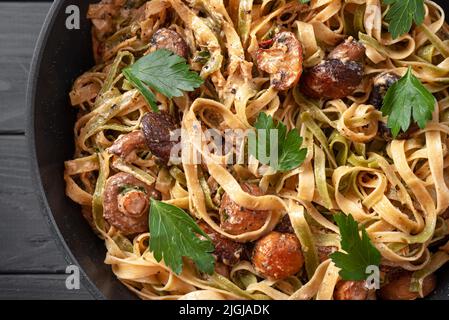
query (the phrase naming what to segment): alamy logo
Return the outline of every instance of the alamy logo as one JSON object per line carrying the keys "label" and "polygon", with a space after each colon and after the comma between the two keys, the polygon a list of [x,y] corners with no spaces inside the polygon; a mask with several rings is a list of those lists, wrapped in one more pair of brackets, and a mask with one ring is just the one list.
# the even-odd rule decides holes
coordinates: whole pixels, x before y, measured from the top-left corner
{"label": "alamy logo", "polygon": [[65,273],[68,274],[68,275],[65,282],[65,285],[68,290],[76,290],[80,289],[80,271],[78,266],[74,265],[70,265],[66,267]]}
{"label": "alamy logo", "polygon": [[380,289],[380,271],[378,266],[374,265],[371,265],[366,268],[365,272],[367,275],[367,277],[365,281],[365,287],[368,289],[372,290],[376,289]]}
{"label": "alamy logo", "polygon": [[74,5],[69,5],[68,7],[67,5],[65,12],[68,16],[66,19],[65,25],[68,30],[79,30],[80,28],[80,10],[78,6]]}

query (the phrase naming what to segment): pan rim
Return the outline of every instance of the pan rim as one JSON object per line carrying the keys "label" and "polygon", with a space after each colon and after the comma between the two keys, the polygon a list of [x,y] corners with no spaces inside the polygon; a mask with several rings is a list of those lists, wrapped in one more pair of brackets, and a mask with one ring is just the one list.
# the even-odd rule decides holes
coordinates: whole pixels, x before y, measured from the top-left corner
{"label": "pan rim", "polygon": [[[76,264],[79,268],[82,276],[82,282],[84,286],[94,299],[107,300],[107,296],[97,287],[92,279],[85,271],[83,267],[78,261],[60,230],[49,204],[47,196],[42,182],[40,169],[38,160],[35,133],[36,98],[38,78],[37,77],[40,73],[44,52],[54,27],[56,18],[64,4],[64,0],[54,0],[47,14],[35,45],[30,66],[30,70],[27,81],[26,100],[26,118],[25,133],[27,146],[27,150],[29,157],[30,175],[33,187],[36,188],[36,194],[38,201],[38,209],[46,221],[50,229],[51,234],[59,251],[63,254],[64,260],[68,263]],[[429,298],[435,298],[433,293]],[[440,5],[439,0],[434,0]],[[449,24],[449,18],[445,19]]]}

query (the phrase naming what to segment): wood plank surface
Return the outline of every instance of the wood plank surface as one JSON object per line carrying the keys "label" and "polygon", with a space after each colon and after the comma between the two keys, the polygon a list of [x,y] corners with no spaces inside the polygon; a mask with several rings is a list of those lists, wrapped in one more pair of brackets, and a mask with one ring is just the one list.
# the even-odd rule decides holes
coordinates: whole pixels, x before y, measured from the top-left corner
{"label": "wood plank surface", "polygon": [[92,298],[89,292],[82,287],[79,289],[67,290],[65,283],[67,278],[65,274],[48,275],[0,275],[0,299],[17,300],[25,299],[48,300],[53,300],[70,299],[74,300],[83,299],[87,300]]}
{"label": "wood plank surface", "polygon": [[8,2],[0,1],[0,198],[0,299],[92,299],[91,295],[83,286],[78,290],[68,290],[65,286],[65,270],[68,263],[63,253],[59,251],[49,225],[45,220],[39,205],[37,191],[33,184],[31,176],[27,142],[25,135],[26,109],[26,89],[29,70],[35,44],[46,15],[51,5],[51,1],[35,2]]}
{"label": "wood plank surface", "polygon": [[29,69],[35,43],[46,15],[51,5],[49,2],[40,3],[12,2],[0,2],[0,115],[0,132],[5,133],[23,133],[25,128],[26,88]]}
{"label": "wood plank surface", "polygon": [[27,154],[27,148],[25,136],[0,136],[0,213],[1,217],[0,228],[0,242],[2,246],[0,253],[0,273],[34,273],[63,272],[67,264],[62,254],[56,246],[48,225],[44,220],[38,204],[36,191],[31,182],[29,161]]}

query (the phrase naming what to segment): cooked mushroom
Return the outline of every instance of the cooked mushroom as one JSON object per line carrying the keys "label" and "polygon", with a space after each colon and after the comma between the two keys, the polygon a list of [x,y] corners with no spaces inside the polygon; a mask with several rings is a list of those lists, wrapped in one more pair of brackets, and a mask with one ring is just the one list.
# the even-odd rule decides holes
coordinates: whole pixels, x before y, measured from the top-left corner
{"label": "cooked mushroom", "polygon": [[[243,207],[234,202],[226,192],[222,198],[219,212],[220,216],[220,225],[223,230],[232,235],[238,235],[247,232],[254,231],[261,228],[264,225],[270,211],[261,211],[251,210]],[[246,183],[241,184],[243,191],[244,191],[252,195],[259,196],[264,195],[257,185]]]}
{"label": "cooked mushroom", "polygon": [[139,131],[134,131],[119,137],[108,150],[111,153],[121,157],[124,161],[128,162],[132,162],[136,160],[137,156],[136,152],[149,149],[146,143],[145,137],[142,131],[138,130]]}
{"label": "cooked mushroom", "polygon": [[263,276],[271,280],[279,280],[294,275],[300,271],[304,263],[304,258],[301,249],[300,243],[296,236],[292,234],[273,231],[257,241],[253,253],[252,261],[257,271]]}
{"label": "cooked mushroom", "polygon": [[375,291],[370,289],[366,288],[365,281],[350,281],[340,280],[337,284],[334,290],[334,300],[375,300]]}
{"label": "cooked mushroom", "polygon": [[294,86],[298,81],[302,73],[302,69],[303,55],[302,48],[300,43],[292,32],[283,31],[279,33],[272,39],[261,43],[259,48],[256,53],[257,64],[260,69],[270,74],[271,85],[276,89],[281,91],[286,90]]}
{"label": "cooked mushroom", "polygon": [[200,222],[199,226],[211,239],[215,247],[214,254],[217,260],[218,261],[223,263],[226,265],[232,266],[239,262],[241,257],[244,250],[243,244],[234,241],[222,235],[215,231],[208,225],[204,222]]}
{"label": "cooked mushroom", "polygon": [[230,277],[230,267],[227,265],[221,262],[217,261],[215,264],[214,271],[218,274],[224,277],[229,279]]}
{"label": "cooked mushroom", "polygon": [[[412,276],[412,272],[406,271],[401,272],[393,272],[387,275],[387,283],[379,289],[379,295],[382,299],[387,300],[414,300],[419,297],[419,293],[410,291],[410,287]],[[423,295],[424,297],[428,295],[435,289],[436,285],[436,276],[432,274],[424,278],[422,287]]]}
{"label": "cooked mushroom", "polygon": [[173,30],[165,28],[161,28],[154,33],[150,41],[151,47],[155,49],[166,49],[186,59],[188,58],[189,50],[188,46],[184,39],[182,38],[180,34]]}
{"label": "cooked mushroom", "polygon": [[397,74],[389,72],[385,72],[387,73],[382,73],[375,78],[373,82],[373,89],[369,99],[369,103],[374,106],[379,110],[382,108],[383,100],[389,88],[396,82],[401,78]]}
{"label": "cooked mushroom", "polygon": [[357,41],[352,38],[348,38],[342,43],[333,49],[329,54],[327,59],[335,59],[343,61],[343,62],[348,61],[363,62],[364,57],[365,53],[365,47],[361,43]]}
{"label": "cooked mushroom", "polygon": [[290,218],[288,214],[285,214],[278,223],[275,227],[274,230],[282,233],[290,233],[294,234],[294,230],[292,225],[291,222]]}
{"label": "cooked mushroom", "polygon": [[350,38],[338,46],[329,54],[327,59],[312,68],[305,71],[301,83],[301,91],[308,96],[318,99],[322,98],[327,99],[338,99],[343,98],[353,93],[363,79],[363,67],[362,63],[365,51],[364,45]]}
{"label": "cooked mushroom", "polygon": [[441,215],[442,218],[445,219],[449,219],[449,208],[447,208]]}
{"label": "cooked mushroom", "polygon": [[328,260],[333,252],[338,251],[338,248],[334,246],[319,246],[318,245],[317,250],[318,257],[320,261],[321,262]]}
{"label": "cooked mushroom", "polygon": [[174,118],[170,114],[161,111],[157,113],[153,112],[147,113],[142,120],[142,127],[146,142],[148,147],[153,154],[165,163],[169,162],[170,157],[173,147],[179,142],[172,139],[171,132],[179,128]]}
{"label": "cooked mushroom", "polygon": [[143,232],[148,231],[148,218],[149,198],[159,199],[160,195],[153,186],[149,186],[136,178],[130,174],[121,172],[109,178],[106,183],[103,198],[103,214],[108,223],[120,230],[125,235],[130,235]]}

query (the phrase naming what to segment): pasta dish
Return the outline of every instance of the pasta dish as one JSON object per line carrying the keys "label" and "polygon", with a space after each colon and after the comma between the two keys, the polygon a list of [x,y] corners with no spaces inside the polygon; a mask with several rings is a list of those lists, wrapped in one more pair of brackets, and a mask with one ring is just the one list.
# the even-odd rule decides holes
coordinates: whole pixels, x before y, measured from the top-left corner
{"label": "pasta dish", "polygon": [[443,9],[435,2],[424,0],[104,0],[89,6],[95,66],[77,78],[70,93],[70,104],[79,111],[74,128],[74,158],[65,162],[66,195],[81,206],[82,214],[107,247],[105,261],[123,284],[142,299],[195,299],[358,300],[387,299],[412,300],[430,295],[438,282],[435,272],[449,260],[448,224],[449,218],[449,31]]}

